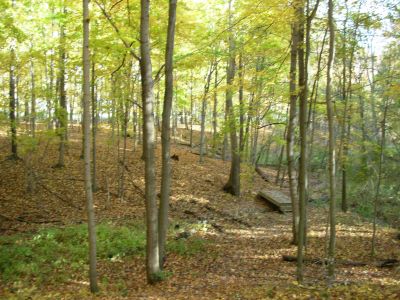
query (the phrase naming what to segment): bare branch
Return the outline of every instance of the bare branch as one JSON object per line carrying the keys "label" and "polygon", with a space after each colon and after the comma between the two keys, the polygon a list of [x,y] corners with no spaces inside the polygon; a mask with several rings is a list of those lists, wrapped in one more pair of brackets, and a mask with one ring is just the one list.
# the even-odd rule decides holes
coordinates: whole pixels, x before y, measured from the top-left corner
{"label": "bare branch", "polygon": [[274,123],[269,123],[258,127],[257,129],[261,129],[269,126],[276,125],[286,125],[286,123],[282,122],[272,122]]}

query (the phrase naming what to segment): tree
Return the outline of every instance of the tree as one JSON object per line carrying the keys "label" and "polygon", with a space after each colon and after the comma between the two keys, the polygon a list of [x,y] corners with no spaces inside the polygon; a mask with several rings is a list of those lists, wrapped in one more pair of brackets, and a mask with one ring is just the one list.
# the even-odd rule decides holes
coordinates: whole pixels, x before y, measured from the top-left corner
{"label": "tree", "polygon": [[333,0],[328,0],[328,18],[329,40],[329,51],[327,67],[326,97],[326,102],[328,121],[328,151],[329,155],[328,164],[329,192],[329,216],[330,230],[329,239],[328,262],[328,272],[329,280],[332,281],[334,277],[335,263],[336,224],[336,215],[335,211],[336,207],[335,194],[336,190],[335,177],[336,170],[335,163],[335,137],[334,116],[334,112],[332,102],[331,87],[333,63],[334,62],[335,32],[335,28],[333,16],[333,8],[334,10]]}
{"label": "tree", "polygon": [[[64,20],[63,19],[60,28],[59,53],[59,72],[58,76],[59,100],[59,106],[57,110],[58,119],[59,125],[58,132],[60,140],[59,147],[59,155],[58,162],[56,166],[61,168],[65,166],[64,160],[67,135],[67,104],[66,100],[65,71],[66,52],[65,47],[66,43],[65,26]],[[64,5],[62,8],[62,12],[65,16],[66,13],[66,9]]]}
{"label": "tree", "polygon": [[84,153],[85,175],[85,186],[87,210],[89,239],[89,269],[90,289],[93,294],[98,291],[97,279],[96,256],[96,240],[95,217],[93,199],[91,173],[90,145],[91,141],[90,136],[90,71],[89,28],[90,19],[89,14],[89,0],[83,0],[83,51],[82,55],[83,73],[83,92],[84,114]]}
{"label": "tree", "polygon": [[176,13],[177,0],[169,0],[169,11],[167,37],[165,57],[165,85],[164,104],[162,118],[162,132],[161,136],[162,148],[162,166],[161,193],[158,225],[159,243],[159,264],[162,269],[165,259],[165,247],[168,228],[168,219],[169,201],[171,180],[170,147],[170,122],[173,97],[173,57],[175,33]]}
{"label": "tree", "polygon": [[294,164],[295,164],[294,157],[294,148],[295,130],[297,114],[297,97],[298,99],[296,88],[296,66],[297,62],[298,40],[298,25],[296,21],[292,26],[291,46],[290,69],[290,96],[289,113],[287,134],[286,138],[287,142],[287,155],[288,175],[290,196],[292,205],[292,230],[293,238],[292,243],[297,244],[298,242],[298,221],[299,211],[298,200]]}
{"label": "tree", "polygon": [[[9,114],[11,134],[11,154],[10,158],[14,160],[18,158],[17,143],[17,135],[16,112],[16,100],[15,93],[16,89],[15,84],[15,70],[16,56],[15,51],[16,39],[12,39],[10,46],[10,56],[9,79]],[[15,1],[13,0],[12,3],[12,9],[16,8],[15,7]]]}
{"label": "tree", "polygon": [[300,138],[300,156],[298,180],[299,198],[299,221],[298,234],[297,279],[299,282],[303,282],[303,251],[306,238],[306,213],[307,191],[307,160],[308,158],[307,151],[307,83],[306,76],[304,40],[304,26],[305,22],[304,7],[304,1],[300,0],[298,3],[297,11],[297,15],[299,19],[298,34],[298,75],[299,103],[299,116]]}
{"label": "tree", "polygon": [[229,20],[228,24],[229,28],[228,45],[228,56],[227,79],[227,85],[225,98],[227,119],[230,137],[231,147],[231,156],[232,154],[231,162],[230,173],[228,181],[224,186],[224,190],[236,196],[240,196],[240,155],[237,138],[236,129],[236,124],[235,115],[233,109],[233,82],[235,75],[235,44],[232,29],[232,0],[229,0]]}
{"label": "tree", "polygon": [[152,284],[159,280],[158,275],[160,271],[159,256],[158,229],[158,216],[156,196],[155,156],[154,146],[155,147],[154,121],[153,110],[154,97],[152,71],[152,66],[150,52],[149,25],[150,0],[141,0],[140,35],[140,49],[141,57],[140,62],[142,89],[143,125],[143,154],[145,161],[145,190],[146,212],[146,265],[147,279],[148,283]]}

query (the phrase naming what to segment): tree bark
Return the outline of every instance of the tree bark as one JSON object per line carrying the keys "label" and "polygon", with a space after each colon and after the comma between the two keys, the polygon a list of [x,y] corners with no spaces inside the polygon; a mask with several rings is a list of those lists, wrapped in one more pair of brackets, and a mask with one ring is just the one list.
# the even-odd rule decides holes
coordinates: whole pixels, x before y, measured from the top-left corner
{"label": "tree bark", "polygon": [[235,74],[235,44],[232,29],[232,0],[229,0],[229,35],[228,39],[229,51],[229,58],[227,70],[227,79],[226,102],[226,112],[228,120],[228,126],[230,134],[231,148],[231,164],[230,175],[227,183],[225,184],[224,189],[227,192],[235,196],[240,196],[240,155],[237,138],[236,129],[235,115],[233,109],[233,82]]}
{"label": "tree bark", "polygon": [[17,135],[16,112],[16,107],[15,84],[15,73],[14,75],[15,69],[15,50],[12,45],[10,53],[10,60],[9,85],[9,116],[10,120],[11,138],[11,159],[18,159],[17,146]]}
{"label": "tree bark", "polygon": [[173,99],[173,57],[175,33],[176,13],[177,0],[169,0],[169,11],[167,35],[165,62],[165,89],[163,110],[162,119],[162,131],[161,135],[162,149],[162,163],[161,186],[161,194],[158,225],[159,237],[158,236],[159,246],[159,264],[162,269],[165,259],[165,248],[168,229],[168,221],[169,203],[171,180],[170,148],[170,122]]}
{"label": "tree bark", "polygon": [[[95,63],[96,62],[92,61],[91,84],[91,89],[92,111],[92,189],[95,193],[98,190],[97,183],[96,177],[97,175],[97,160],[96,153],[97,153],[96,149],[97,127],[97,105],[96,84]],[[93,58],[94,60],[94,55]]]}
{"label": "tree bark", "polygon": [[292,38],[290,68],[290,97],[289,112],[288,127],[286,139],[287,160],[288,170],[289,188],[292,207],[292,240],[293,244],[298,244],[298,233],[299,211],[297,189],[295,171],[294,145],[295,137],[295,130],[297,114],[297,99],[298,97],[296,89],[296,70],[297,60],[298,38],[298,24],[296,23],[292,25]]}
{"label": "tree bark", "polygon": [[84,147],[85,180],[86,201],[87,209],[89,240],[89,269],[90,289],[92,293],[98,292],[96,261],[96,241],[95,218],[93,199],[91,175],[90,146],[90,64],[89,41],[89,24],[90,20],[89,13],[89,0],[83,0],[83,80],[83,92],[84,114],[84,134],[85,138]]}
{"label": "tree bark", "polygon": [[303,281],[303,253],[306,236],[306,213],[307,191],[307,162],[308,158],[307,151],[308,150],[307,143],[307,84],[306,75],[304,43],[304,26],[305,22],[304,7],[304,1],[300,0],[298,8],[299,25],[298,28],[298,69],[299,107],[300,147],[300,155],[298,180],[299,200],[299,217],[298,240],[298,251],[297,274],[297,279],[301,284]]}
{"label": "tree bark", "polygon": [[31,105],[30,124],[31,129],[30,127],[31,134],[33,138],[35,137],[36,125],[36,103],[35,84],[35,79],[34,64],[33,59],[31,56],[30,62],[30,66],[31,84]]}
{"label": "tree bark", "polygon": [[199,162],[202,163],[204,162],[204,156],[206,152],[205,146],[206,148],[205,124],[207,105],[207,99],[213,71],[214,66],[214,62],[211,62],[209,71],[208,72],[206,76],[206,82],[204,88],[204,92],[202,100],[201,118],[201,122],[200,143],[200,155]]}
{"label": "tree bark", "polygon": [[218,85],[218,64],[216,64],[215,69],[214,87],[213,100],[213,109],[212,118],[213,118],[212,122],[213,128],[213,148],[215,154],[217,151],[217,137],[218,117],[218,111],[217,113],[218,107],[218,93],[217,89]]}
{"label": "tree bark", "polygon": [[190,146],[192,149],[193,145],[193,121],[194,107],[193,90],[193,71],[191,71],[191,77],[190,94]]}
{"label": "tree bark", "polygon": [[[58,79],[59,87],[59,106],[58,110],[59,130],[60,143],[59,144],[59,157],[57,167],[65,167],[64,159],[65,153],[65,148],[67,133],[67,105],[66,101],[65,78],[65,61],[66,57],[65,48],[65,26],[66,25],[62,24],[60,30],[60,38],[59,53],[60,57],[59,66],[59,75]],[[63,8],[63,12],[65,15],[65,8]]]}
{"label": "tree bark", "polygon": [[150,4],[150,0],[141,0],[140,37],[140,50],[141,56],[140,63],[142,87],[143,135],[143,153],[145,161],[145,190],[146,212],[146,238],[147,242],[146,247],[146,270],[148,283],[152,284],[159,280],[159,274],[160,270],[159,257],[158,228],[158,217],[156,193],[155,155],[155,148],[154,119],[153,112],[154,96],[151,59],[150,52],[149,20]]}
{"label": "tree bark", "polygon": [[244,148],[245,144],[244,135],[245,111],[244,102],[244,71],[243,56],[242,51],[239,55],[239,66],[238,70],[239,84],[239,116],[239,145],[240,155],[243,155]]}
{"label": "tree bark", "polygon": [[331,90],[332,72],[334,60],[335,34],[335,28],[333,16],[333,8],[334,10],[333,0],[328,0],[328,14],[329,42],[329,51],[327,67],[326,99],[328,119],[328,147],[329,157],[328,161],[329,183],[329,198],[330,196],[329,215],[330,231],[329,238],[328,261],[328,277],[329,281],[333,281],[335,268],[335,254],[336,232],[336,216],[335,209],[336,205],[335,196],[336,189],[335,178],[336,169],[335,164],[335,143],[334,120],[334,112],[333,108]]}

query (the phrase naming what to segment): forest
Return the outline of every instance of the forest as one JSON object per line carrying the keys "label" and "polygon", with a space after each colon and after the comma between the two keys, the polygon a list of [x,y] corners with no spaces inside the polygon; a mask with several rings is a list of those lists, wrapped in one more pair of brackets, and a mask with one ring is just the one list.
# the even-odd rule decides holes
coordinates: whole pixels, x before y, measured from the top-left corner
{"label": "forest", "polygon": [[400,299],[400,3],[394,0],[0,0],[0,299]]}

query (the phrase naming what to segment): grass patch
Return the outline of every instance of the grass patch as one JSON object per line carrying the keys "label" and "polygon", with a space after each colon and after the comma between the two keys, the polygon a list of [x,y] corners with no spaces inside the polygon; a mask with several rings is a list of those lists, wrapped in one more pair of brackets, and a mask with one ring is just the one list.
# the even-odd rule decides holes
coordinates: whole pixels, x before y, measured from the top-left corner
{"label": "grass patch", "polygon": [[205,249],[206,243],[207,242],[203,239],[198,237],[191,237],[187,239],[185,239],[173,240],[167,244],[167,251],[177,253],[178,255],[185,256],[192,256],[197,254],[201,252]]}
{"label": "grass patch", "polygon": [[[27,281],[39,283],[53,281],[63,282],[74,276],[80,276],[84,277],[88,269],[88,249],[87,226],[83,224],[61,228],[55,228],[43,229],[34,234],[23,234],[4,237],[0,237],[0,278],[5,282]],[[138,255],[142,257],[145,253],[145,229],[143,225],[118,226],[111,223],[105,223],[97,226],[97,257],[101,260],[106,260],[110,262],[121,261],[124,257]],[[182,255],[193,255],[200,252],[204,249],[205,243],[202,239],[193,236],[188,239],[171,240],[167,245],[167,250]]]}

